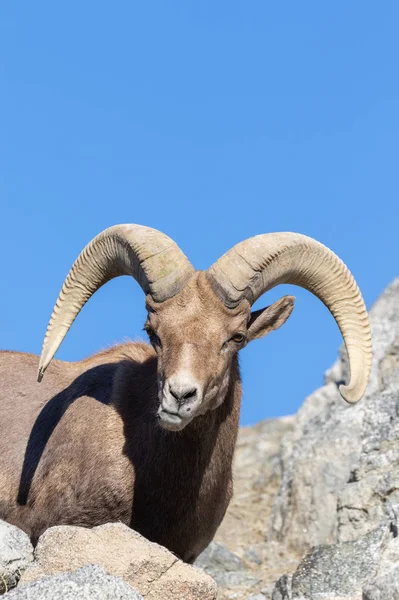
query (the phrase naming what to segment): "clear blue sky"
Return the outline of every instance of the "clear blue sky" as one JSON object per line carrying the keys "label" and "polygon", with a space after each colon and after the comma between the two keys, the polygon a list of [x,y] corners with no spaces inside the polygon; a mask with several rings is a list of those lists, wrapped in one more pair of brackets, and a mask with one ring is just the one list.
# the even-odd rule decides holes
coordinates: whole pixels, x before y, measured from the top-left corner
{"label": "clear blue sky", "polygon": [[[0,3],[0,175],[2,283],[0,321],[1,347],[39,353],[46,325],[64,276],[82,247],[101,230],[115,223],[130,222],[154,226],[174,238],[198,269],[206,268],[233,244],[255,234],[272,231],[298,231],[314,237],[332,248],[352,269],[369,307],[399,270],[398,145],[399,135],[398,2],[271,2],[256,0],[249,2],[132,2],[74,1],[63,2],[37,1]],[[323,372],[334,362],[341,339],[333,319],[317,299],[297,288],[279,287],[257,303],[267,305],[288,291],[298,297],[293,315],[281,330],[245,348],[241,357],[244,386],[242,424],[296,411],[307,395],[322,383]],[[132,279],[120,277],[100,290],[83,310],[56,357],[73,361],[123,338],[140,336],[145,316],[142,291]]]}

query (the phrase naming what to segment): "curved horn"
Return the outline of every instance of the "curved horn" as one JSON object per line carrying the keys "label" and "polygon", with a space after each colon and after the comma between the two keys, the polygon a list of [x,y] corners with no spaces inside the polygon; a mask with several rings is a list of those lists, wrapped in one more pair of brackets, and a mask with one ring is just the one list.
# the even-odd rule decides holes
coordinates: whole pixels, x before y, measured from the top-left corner
{"label": "curved horn", "polygon": [[146,294],[150,294],[156,302],[162,302],[178,293],[185,285],[195,270],[186,257],[173,240],[157,230],[144,226],[129,224],[123,224],[108,228],[95,237],[82,251],[71,268],[65,280],[55,306],[46,332],[39,364],[38,381],[42,379],[45,370],[54,356],[70,327],[84,305],[99,288],[113,278],[123,275],[132,275]]}
{"label": "curved horn", "polygon": [[219,259],[208,271],[211,283],[215,291],[230,308],[235,306],[245,297],[251,304],[264,293],[279,284],[283,283],[294,284],[304,288],[316,295],[332,313],[341,331],[348,353],[351,377],[349,384],[340,386],[340,393],[347,402],[354,403],[360,400],[366,388],[370,372],[372,354],[370,329],[367,311],[360,291],[351,273],[342,261],[329,249],[315,240],[304,235],[293,233],[270,233],[253,237],[236,245]]}

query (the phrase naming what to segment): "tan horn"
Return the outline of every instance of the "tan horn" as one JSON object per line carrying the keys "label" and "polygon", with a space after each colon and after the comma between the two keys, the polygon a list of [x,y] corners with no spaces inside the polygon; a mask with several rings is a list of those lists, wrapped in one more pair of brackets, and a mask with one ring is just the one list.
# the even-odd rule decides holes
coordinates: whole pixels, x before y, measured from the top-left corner
{"label": "tan horn", "polygon": [[132,275],[146,294],[150,294],[155,302],[162,302],[178,293],[185,285],[194,272],[194,268],[173,240],[164,234],[152,228],[131,224],[123,224],[108,228],[94,238],[82,251],[74,263],[65,280],[55,306],[46,332],[39,364],[38,381],[41,381],[45,371],[79,312],[92,295],[104,284],[114,278],[123,275]]}
{"label": "tan horn", "polygon": [[329,249],[315,240],[300,234],[287,232],[258,235],[238,244],[222,256],[208,271],[210,281],[215,291],[229,307],[233,307],[246,297],[251,304],[264,293],[279,284],[293,284],[304,288],[316,295],[326,306],[334,317],[341,331],[348,353],[351,377],[349,384],[340,386],[340,393],[347,402],[354,403],[360,400],[365,391],[370,374],[372,354],[370,326],[366,308],[360,291],[351,273],[344,263]]}

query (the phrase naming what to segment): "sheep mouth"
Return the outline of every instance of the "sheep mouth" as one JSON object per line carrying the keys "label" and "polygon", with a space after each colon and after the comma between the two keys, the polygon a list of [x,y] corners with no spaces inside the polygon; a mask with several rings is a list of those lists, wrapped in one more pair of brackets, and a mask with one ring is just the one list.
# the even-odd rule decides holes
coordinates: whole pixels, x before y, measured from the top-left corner
{"label": "sheep mouth", "polygon": [[181,431],[192,419],[182,418],[178,413],[171,413],[162,409],[158,413],[157,415],[160,426],[164,429],[170,431]]}

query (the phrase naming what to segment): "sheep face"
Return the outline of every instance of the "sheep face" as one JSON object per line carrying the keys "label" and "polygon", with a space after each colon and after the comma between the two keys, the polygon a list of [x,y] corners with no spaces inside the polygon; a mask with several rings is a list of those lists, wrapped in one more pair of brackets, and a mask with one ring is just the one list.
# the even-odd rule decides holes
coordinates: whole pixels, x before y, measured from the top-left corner
{"label": "sheep face", "polygon": [[234,309],[228,309],[213,291],[204,272],[197,272],[183,290],[173,298],[159,304],[147,297],[148,318],[145,327],[158,358],[158,380],[159,400],[158,417],[160,425],[167,430],[180,431],[196,417],[216,408],[222,403],[227,393],[234,356],[251,340],[262,337],[272,330],[281,326],[292,311],[294,298],[284,297],[270,307],[251,313],[249,301],[244,300]]}

